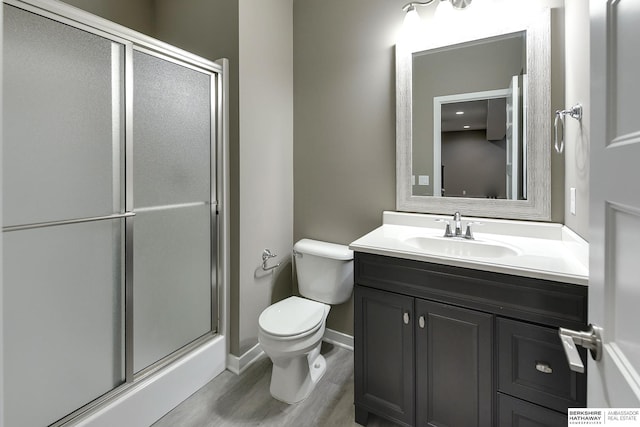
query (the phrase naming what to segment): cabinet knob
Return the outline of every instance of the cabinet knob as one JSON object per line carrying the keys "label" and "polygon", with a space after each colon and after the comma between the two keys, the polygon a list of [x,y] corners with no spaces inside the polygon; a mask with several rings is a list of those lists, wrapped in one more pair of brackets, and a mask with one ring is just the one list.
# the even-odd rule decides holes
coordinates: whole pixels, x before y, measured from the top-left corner
{"label": "cabinet knob", "polygon": [[419,319],[419,327],[423,329],[425,326],[425,320],[424,316],[420,316]]}
{"label": "cabinet knob", "polygon": [[405,324],[409,324],[410,318],[409,312],[405,312],[403,316],[404,325]]}
{"label": "cabinet knob", "polygon": [[536,370],[543,373],[548,374],[554,373],[553,372],[553,370],[549,364],[545,362],[537,361],[536,362]]}

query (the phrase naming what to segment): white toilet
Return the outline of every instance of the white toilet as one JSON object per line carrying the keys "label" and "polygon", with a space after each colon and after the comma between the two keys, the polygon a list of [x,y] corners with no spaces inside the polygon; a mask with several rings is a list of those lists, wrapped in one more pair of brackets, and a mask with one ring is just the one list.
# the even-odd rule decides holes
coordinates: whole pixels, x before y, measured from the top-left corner
{"label": "white toilet", "polygon": [[353,253],[347,246],[307,239],[303,239],[294,244],[294,251],[299,291],[304,298],[293,296],[278,302],[265,309],[259,317],[259,343],[273,363],[270,391],[274,398],[287,403],[296,403],[306,398],[313,389],[326,370],[326,361],[320,353],[321,341],[324,335],[326,318],[330,310],[330,304],[342,304],[350,298],[353,287]]}

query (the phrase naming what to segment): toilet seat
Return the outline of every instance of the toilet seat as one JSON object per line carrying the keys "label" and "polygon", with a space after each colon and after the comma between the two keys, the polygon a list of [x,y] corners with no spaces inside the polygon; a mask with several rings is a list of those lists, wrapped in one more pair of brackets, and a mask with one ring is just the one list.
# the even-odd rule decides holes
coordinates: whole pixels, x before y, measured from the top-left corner
{"label": "toilet seat", "polygon": [[275,337],[290,337],[304,335],[312,332],[319,328],[324,321],[325,313],[325,304],[295,296],[292,296],[274,304],[265,309],[259,317],[259,327],[263,332]]}

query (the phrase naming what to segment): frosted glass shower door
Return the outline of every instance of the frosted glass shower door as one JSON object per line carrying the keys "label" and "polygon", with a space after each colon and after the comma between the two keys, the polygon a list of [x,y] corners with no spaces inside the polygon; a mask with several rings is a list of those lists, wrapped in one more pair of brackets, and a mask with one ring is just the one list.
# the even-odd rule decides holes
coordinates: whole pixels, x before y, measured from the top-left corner
{"label": "frosted glass shower door", "polygon": [[123,383],[125,378],[123,303],[124,299],[121,250],[124,219],[119,219],[7,232],[4,236],[4,300],[5,384],[7,392],[5,396],[6,426],[46,426],[74,411]]}
{"label": "frosted glass shower door", "polygon": [[134,84],[133,121],[133,192],[135,217],[134,226],[134,372],[140,371],[211,331],[213,327],[213,298],[215,287],[215,276],[212,272],[212,255],[215,251],[212,241],[212,150],[212,75],[191,67],[136,50],[133,55]]}
{"label": "frosted glass shower door", "polygon": [[11,6],[4,5],[3,119],[4,152],[3,173],[5,186],[3,193],[3,220],[5,226],[104,215],[121,211],[121,201],[123,126],[123,100],[124,46],[104,38]]}
{"label": "frosted glass shower door", "polygon": [[3,5],[3,186],[3,285],[4,355],[5,425],[27,427],[48,425],[116,388],[125,381],[124,316],[124,248],[125,234],[123,204],[123,85],[125,44],[7,5]]}

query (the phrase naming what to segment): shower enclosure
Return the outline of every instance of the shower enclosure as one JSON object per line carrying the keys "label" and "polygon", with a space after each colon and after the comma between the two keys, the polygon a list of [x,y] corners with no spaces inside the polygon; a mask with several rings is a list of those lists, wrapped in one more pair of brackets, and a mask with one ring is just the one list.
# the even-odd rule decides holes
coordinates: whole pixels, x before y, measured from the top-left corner
{"label": "shower enclosure", "polygon": [[113,25],[113,30],[35,6],[34,2],[7,1],[3,4],[4,22],[3,135],[4,349],[5,425],[33,426],[60,425],[100,406],[214,337],[218,331],[218,300],[219,264],[218,219],[220,193],[218,159],[220,139],[222,68],[212,63]]}

